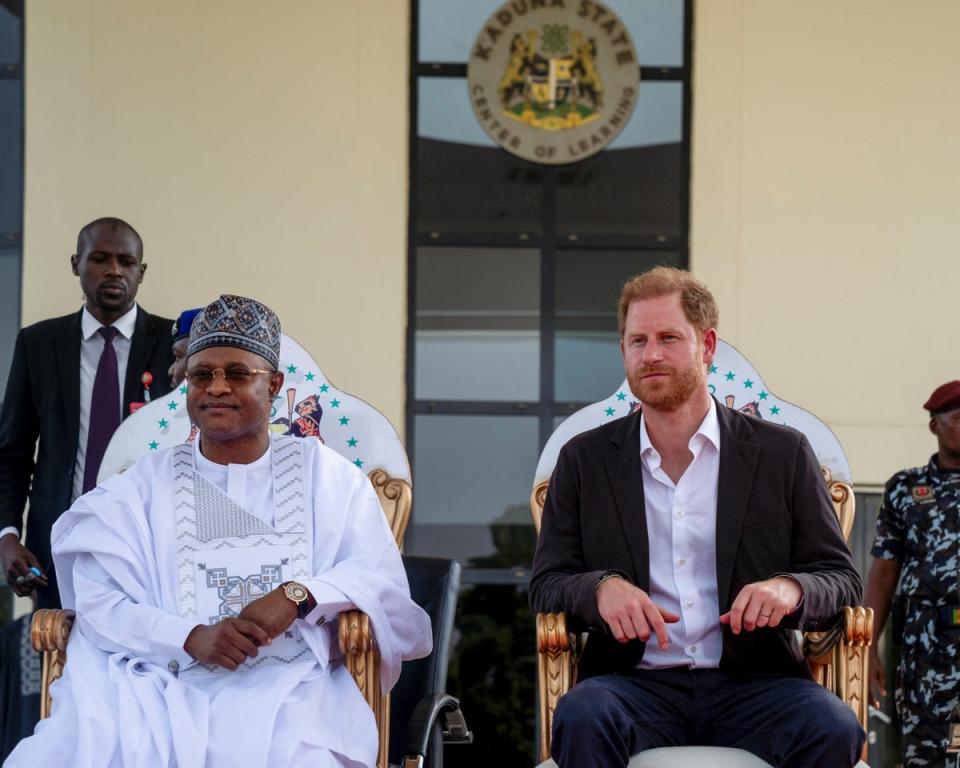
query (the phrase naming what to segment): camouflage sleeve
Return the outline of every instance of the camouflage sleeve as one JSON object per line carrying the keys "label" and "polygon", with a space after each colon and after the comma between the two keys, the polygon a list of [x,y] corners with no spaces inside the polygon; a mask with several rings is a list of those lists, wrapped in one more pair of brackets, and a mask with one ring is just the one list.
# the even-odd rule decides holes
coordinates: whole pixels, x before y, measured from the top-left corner
{"label": "camouflage sleeve", "polygon": [[876,520],[876,532],[871,554],[878,559],[901,561],[903,557],[905,528],[902,510],[896,500],[903,499],[903,494],[906,478],[904,474],[898,474],[888,482],[883,495],[882,504]]}

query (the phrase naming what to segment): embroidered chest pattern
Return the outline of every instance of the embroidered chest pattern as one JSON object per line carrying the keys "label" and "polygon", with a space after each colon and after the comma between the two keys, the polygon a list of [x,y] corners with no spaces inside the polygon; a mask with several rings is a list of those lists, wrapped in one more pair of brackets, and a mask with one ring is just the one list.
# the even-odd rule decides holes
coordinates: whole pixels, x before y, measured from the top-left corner
{"label": "embroidered chest pattern", "polygon": [[[271,468],[275,527],[270,526],[242,507],[195,470],[193,445],[184,444],[174,448],[174,507],[176,516],[179,606],[181,616],[215,623],[225,618],[237,617],[245,606],[271,592],[285,579],[303,580],[309,576],[302,482],[303,475],[301,446],[298,438],[278,438],[271,443]],[[273,661],[287,664],[305,654],[305,643],[294,626],[254,660],[248,660],[245,666],[255,666]]]}

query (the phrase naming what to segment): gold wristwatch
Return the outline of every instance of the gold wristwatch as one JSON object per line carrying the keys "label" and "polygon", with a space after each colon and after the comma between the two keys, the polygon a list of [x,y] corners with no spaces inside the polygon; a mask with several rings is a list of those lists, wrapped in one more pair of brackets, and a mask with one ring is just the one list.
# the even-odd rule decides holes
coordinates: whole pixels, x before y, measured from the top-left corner
{"label": "gold wristwatch", "polygon": [[297,608],[297,617],[302,619],[308,614],[309,592],[303,584],[295,581],[288,581],[280,584],[280,589],[282,589],[286,598],[295,604]]}

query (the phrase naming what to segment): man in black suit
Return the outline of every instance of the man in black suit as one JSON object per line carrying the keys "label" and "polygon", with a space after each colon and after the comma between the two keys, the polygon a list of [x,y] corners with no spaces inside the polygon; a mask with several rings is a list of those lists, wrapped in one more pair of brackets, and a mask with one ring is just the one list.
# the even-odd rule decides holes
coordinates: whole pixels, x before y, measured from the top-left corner
{"label": "man in black suit", "polygon": [[[50,552],[50,529],[57,517],[94,484],[105,444],[114,427],[139,403],[169,390],[167,371],[172,362],[170,320],[152,315],[136,305],[135,298],[147,267],[139,234],[126,221],[102,217],[85,226],[78,235],[77,252],[71,258],[72,272],[79,277],[86,303],[80,312],[36,323],[19,331],[0,417],[0,569],[15,592],[23,597],[35,591],[38,607],[60,607]],[[20,542],[24,507],[29,498],[25,545]],[[106,406],[96,393],[107,391]]]}
{"label": "man in black suit", "polygon": [[530,586],[531,605],[535,612],[566,612],[574,630],[590,632],[580,665],[581,681],[559,701],[554,720],[552,755],[561,768],[626,766],[630,756],[653,747],[698,744],[743,748],[778,766],[850,767],[857,762],[865,736],[849,706],[811,680],[794,628],[820,629],[845,606],[859,603],[862,588],[809,442],[798,432],[729,410],[711,397],[705,378],[717,348],[718,310],[710,291],[686,272],[660,267],[625,284],[619,308],[622,353],[629,384],[643,407],[637,412],[576,437],[562,448],[548,491]]}

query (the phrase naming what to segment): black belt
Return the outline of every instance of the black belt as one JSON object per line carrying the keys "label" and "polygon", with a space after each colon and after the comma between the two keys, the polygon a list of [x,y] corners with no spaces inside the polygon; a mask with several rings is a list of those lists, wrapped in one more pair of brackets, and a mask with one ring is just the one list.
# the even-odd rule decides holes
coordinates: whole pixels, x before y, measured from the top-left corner
{"label": "black belt", "polygon": [[908,610],[916,608],[931,609],[935,609],[937,613],[937,622],[938,626],[946,628],[960,628],[960,604],[940,604],[933,601],[920,598],[907,598],[906,601]]}

